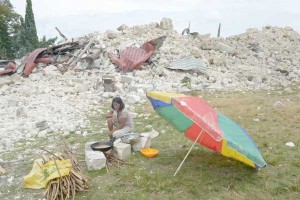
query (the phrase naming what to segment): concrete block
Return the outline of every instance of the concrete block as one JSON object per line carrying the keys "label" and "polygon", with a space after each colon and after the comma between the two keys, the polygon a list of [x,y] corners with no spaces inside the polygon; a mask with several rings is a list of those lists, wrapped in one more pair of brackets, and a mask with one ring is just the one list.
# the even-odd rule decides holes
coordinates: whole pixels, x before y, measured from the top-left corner
{"label": "concrete block", "polygon": [[88,170],[98,170],[104,168],[106,165],[106,158],[102,151],[95,151],[91,149],[90,145],[94,143],[95,143],[95,141],[93,142],[87,142],[85,145],[85,160],[87,167]]}
{"label": "concrete block", "polygon": [[141,137],[142,136],[140,140],[141,144],[141,148],[150,148],[151,144],[151,139],[149,133],[141,133]]}
{"label": "concrete block", "polygon": [[140,151],[142,149],[141,138],[139,141],[133,144],[132,145],[132,150],[135,152]]}
{"label": "concrete block", "polygon": [[113,148],[113,155],[117,158],[122,159],[120,160],[124,160],[128,159],[131,154],[131,145],[129,144],[127,144],[120,142],[121,143],[117,143]]}

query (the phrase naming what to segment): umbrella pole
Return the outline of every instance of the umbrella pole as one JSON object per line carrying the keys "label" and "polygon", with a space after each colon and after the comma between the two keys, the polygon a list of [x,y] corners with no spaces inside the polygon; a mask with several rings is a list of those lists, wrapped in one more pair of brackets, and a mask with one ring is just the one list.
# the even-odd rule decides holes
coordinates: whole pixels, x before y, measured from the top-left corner
{"label": "umbrella pole", "polygon": [[203,131],[203,128],[197,137],[193,144],[190,148],[188,152],[185,156],[181,163],[174,174],[175,177],[177,173],[183,164],[189,154],[196,143],[200,137]]}

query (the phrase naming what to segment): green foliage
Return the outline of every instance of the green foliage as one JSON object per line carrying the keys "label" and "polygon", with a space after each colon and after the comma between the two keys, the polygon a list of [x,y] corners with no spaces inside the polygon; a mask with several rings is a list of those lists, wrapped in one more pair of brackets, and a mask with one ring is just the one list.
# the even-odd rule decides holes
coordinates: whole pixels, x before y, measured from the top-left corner
{"label": "green foliage", "polygon": [[15,27],[16,32],[12,37],[14,42],[12,47],[14,54],[15,58],[20,58],[25,55],[25,54],[29,52],[29,50],[27,47],[27,46],[29,43],[27,39],[26,40],[25,31],[24,19],[21,17],[19,18],[19,22]]}
{"label": "green foliage", "polygon": [[13,56],[11,46],[11,40],[8,33],[8,28],[6,23],[4,17],[0,15],[0,59],[11,59]]}
{"label": "green foliage", "polygon": [[184,86],[188,88],[191,88],[191,79],[189,77],[185,76],[180,82],[181,82],[182,86]]}
{"label": "green foliage", "polygon": [[0,0],[0,15],[3,15],[7,17],[11,17],[13,15],[12,12],[11,13],[13,7],[9,0]]}
{"label": "green foliage", "polygon": [[28,48],[26,49],[33,50],[37,48],[38,48],[39,44],[36,27],[34,18],[34,14],[32,8],[32,4],[31,0],[26,0],[26,5],[25,22],[25,33],[26,39],[29,43],[30,46],[26,47]]}
{"label": "green foliage", "polygon": [[20,15],[15,12],[12,5],[9,0],[0,0],[0,59],[9,59],[20,58],[30,52],[39,47],[47,47],[52,44],[54,44],[57,39],[56,37],[48,39],[44,36],[39,42],[38,38],[34,19],[34,15],[32,9],[32,5],[31,0],[27,0],[25,19]]}
{"label": "green foliage", "polygon": [[41,40],[39,42],[39,47],[41,48],[45,47],[44,48],[50,47],[48,46],[54,44],[57,39],[57,37],[53,38],[51,38],[47,39],[46,36],[43,36]]}
{"label": "green foliage", "polygon": [[10,36],[11,32],[13,32],[13,28],[15,23],[15,21],[18,16],[15,12],[14,14],[13,8],[9,0],[0,0],[0,59],[11,59],[13,58],[12,45],[12,40]]}

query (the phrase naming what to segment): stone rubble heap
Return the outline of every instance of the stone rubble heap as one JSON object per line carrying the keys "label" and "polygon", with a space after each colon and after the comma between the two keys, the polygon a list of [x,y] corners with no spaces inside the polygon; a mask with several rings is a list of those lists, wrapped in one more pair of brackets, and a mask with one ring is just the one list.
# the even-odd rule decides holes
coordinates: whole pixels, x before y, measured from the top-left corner
{"label": "stone rubble heap", "polygon": [[[11,149],[16,146],[16,141],[24,139],[27,146],[38,137],[45,138],[51,135],[59,134],[67,135],[75,133],[85,136],[89,134],[86,130],[90,125],[86,114],[93,114],[106,113],[100,105],[115,96],[120,95],[125,101],[127,105],[133,105],[145,101],[145,93],[150,90],[158,90],[181,93],[193,90],[202,91],[210,91],[233,90],[242,91],[263,89],[267,90],[279,88],[284,88],[290,91],[299,88],[300,76],[300,35],[289,27],[282,28],[267,26],[260,29],[250,29],[242,34],[225,38],[212,38],[208,35],[182,35],[174,31],[171,19],[163,18],[160,23],[151,23],[147,25],[129,27],[123,24],[116,30],[109,30],[104,33],[96,32],[76,39],[83,43],[94,40],[94,45],[87,51],[92,54],[104,49],[97,59],[91,64],[87,62],[85,53],[74,70],[70,70],[62,74],[58,71],[62,64],[46,66],[41,64],[26,79],[17,74],[0,77],[0,153]],[[144,70],[129,72],[123,76],[108,57],[108,53],[115,53],[130,46],[140,47],[144,42],[164,35],[168,36],[161,48],[157,50],[151,58],[151,63],[143,66]],[[172,71],[166,68],[172,62],[184,56],[193,56],[207,65],[207,75],[192,71]],[[102,78],[107,75],[114,76],[116,92],[106,92],[102,83]],[[71,57],[67,55],[58,57],[58,62],[68,61]],[[128,106],[131,111],[134,112],[134,106]]]}

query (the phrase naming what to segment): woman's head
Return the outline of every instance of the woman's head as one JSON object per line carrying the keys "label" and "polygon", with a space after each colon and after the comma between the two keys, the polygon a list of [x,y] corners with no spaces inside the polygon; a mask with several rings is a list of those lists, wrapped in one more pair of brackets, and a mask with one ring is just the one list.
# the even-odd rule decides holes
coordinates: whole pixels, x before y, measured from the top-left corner
{"label": "woman's head", "polygon": [[125,105],[120,97],[115,97],[112,101],[112,106],[111,104],[112,109],[118,111],[122,111],[125,107]]}

